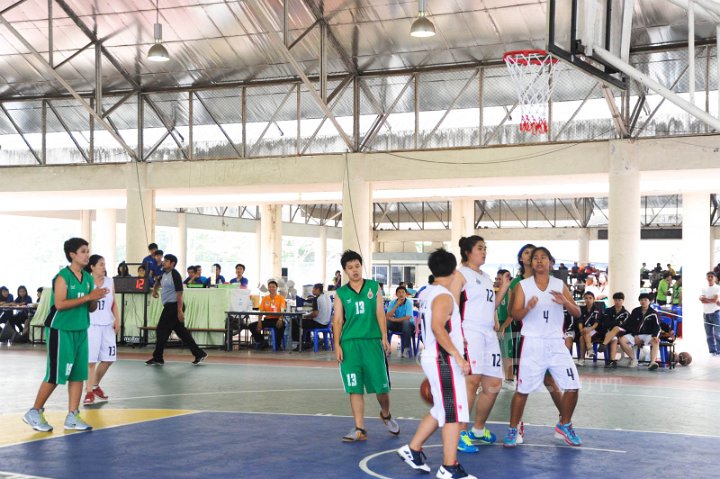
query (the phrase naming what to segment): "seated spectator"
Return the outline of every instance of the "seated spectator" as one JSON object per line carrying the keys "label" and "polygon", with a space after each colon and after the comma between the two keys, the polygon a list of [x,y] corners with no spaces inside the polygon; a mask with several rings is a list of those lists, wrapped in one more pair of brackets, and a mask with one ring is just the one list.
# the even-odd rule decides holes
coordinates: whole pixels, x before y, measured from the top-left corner
{"label": "seated spectator", "polygon": [[207,278],[202,275],[202,266],[200,265],[195,265],[195,267],[197,271],[197,278],[198,278],[200,282],[199,284],[205,284],[207,280]]}
{"label": "seated spectator", "polygon": [[118,265],[117,270],[117,276],[115,277],[126,277],[130,276],[129,270],[125,260]]}
{"label": "seated spectator", "polygon": [[183,283],[187,285],[188,284],[204,284],[200,281],[196,266],[189,266],[187,269],[187,277],[184,281]]}
{"label": "seated spectator", "polygon": [[[14,314],[10,322],[15,326],[18,333],[23,334],[28,325],[29,319],[29,315],[26,309],[21,309],[14,312]],[[18,287],[16,299],[13,301],[18,305],[27,308],[27,306],[33,303],[32,299],[28,294],[27,288],[22,285]]]}
{"label": "seated spectator", "polygon": [[[324,293],[323,283],[316,283],[313,287],[312,291],[313,297],[311,298],[312,306],[312,311],[302,317],[302,327],[303,331],[324,328],[330,323],[331,319],[332,304],[328,295]],[[292,337],[293,341],[299,341],[299,318],[296,318],[293,323]],[[299,350],[299,344],[295,351]]]}
{"label": "seated spectator", "polygon": [[333,281],[334,289],[336,290],[340,288],[342,284],[342,276],[341,271],[337,270],[334,275]]}
{"label": "seated spectator", "polygon": [[643,262],[641,267],[640,270],[640,278],[643,279],[649,279],[649,274],[650,272],[646,266],[646,263]]}
{"label": "seated spectator", "polygon": [[386,313],[387,327],[388,331],[401,332],[401,357],[411,357],[411,339],[415,329],[414,324],[412,300],[409,297],[407,289],[403,286],[396,287],[396,299],[391,302]]}
{"label": "seated spectator", "polygon": [[236,277],[230,280],[230,283],[233,284],[240,283],[240,288],[245,289],[248,287],[248,280],[244,277],[245,265],[238,263],[235,267]]}
{"label": "seated spectator", "polygon": [[670,273],[672,277],[675,277],[677,274],[675,270],[669,262],[667,265],[667,269],[668,273]]}
{"label": "seated spectator", "polygon": [[[0,305],[6,306],[10,306],[14,301],[13,296],[9,293],[9,289],[3,285],[0,289]],[[0,323],[3,324],[12,323],[13,313],[12,311],[2,311],[0,314]]]}
{"label": "seated spectator", "polygon": [[603,308],[610,306],[610,294],[611,290],[608,281],[607,273],[601,272],[597,276],[597,283],[595,295],[595,301],[603,303]]}
{"label": "seated spectator", "polygon": [[579,318],[575,318],[571,315],[565,311],[564,330],[565,344],[572,356],[572,347],[576,340],[580,341],[581,335],[579,325]]}
{"label": "seated spectator", "polygon": [[36,303],[38,304],[40,303],[44,287],[39,287],[36,292],[37,294],[37,298]]}
{"label": "seated spectator", "polygon": [[586,352],[589,354],[590,358],[594,360],[596,356],[593,350],[593,338],[598,335],[597,330],[600,324],[600,317],[604,309],[604,305],[599,302],[595,302],[595,297],[592,291],[586,291],[583,296],[585,304],[581,308],[581,315],[578,321],[581,334],[580,348],[579,365],[584,365],[584,360]]}
{"label": "seated spectator", "polygon": [[414,297],[414,296],[417,292],[414,287],[414,283],[410,282],[408,282],[406,288],[407,292],[410,297]]}
{"label": "seated spectator", "polygon": [[597,285],[597,279],[593,274],[588,274],[585,278],[585,283],[583,291],[583,295],[586,292],[592,292],[594,299],[598,295],[599,291]]}
{"label": "seated spectator", "polygon": [[221,273],[221,266],[216,263],[212,265],[212,271],[210,276],[206,279],[205,283],[205,287],[213,286],[219,284],[223,284],[226,282],[224,278]]}
{"label": "seated spectator", "polygon": [[141,266],[138,267],[137,272],[137,276],[141,278],[143,278],[147,276],[147,271],[145,267],[141,265]]}
{"label": "seated spectator", "polygon": [[666,342],[670,343],[674,342],[676,338],[675,333],[671,325],[665,321],[661,321],[660,323],[659,342]]}
{"label": "seated spectator", "polygon": [[630,314],[623,306],[624,300],[624,294],[620,292],[613,293],[613,306],[605,309],[601,319],[601,327],[604,332],[604,338],[598,349],[599,352],[605,352],[609,344],[610,348],[610,355],[611,361],[605,367],[616,368],[617,364],[616,356],[618,343],[618,335],[625,331],[622,326]]}
{"label": "seated spectator", "polygon": [[574,263],[570,270],[569,277],[572,279],[577,279],[578,277],[580,268],[577,262],[574,262]]}
{"label": "seated spectator", "polygon": [[[264,349],[268,347],[268,343],[263,338],[263,327],[275,328],[276,349],[281,349],[281,343],[284,333],[285,326],[283,318],[277,315],[270,314],[258,317],[258,321],[252,323],[248,325],[255,342],[256,348],[260,349]],[[260,311],[275,312],[280,312],[284,310],[286,306],[285,299],[277,293],[278,289],[278,283],[274,280],[270,280],[267,284],[268,294],[262,298],[260,306]]]}
{"label": "seated spectator", "polygon": [[[639,296],[640,307],[634,308],[624,326],[626,333],[620,340],[621,347],[624,345],[630,347],[636,346],[641,349],[645,344],[649,344],[651,347],[650,363],[648,369],[652,371],[658,368],[656,360],[659,349],[659,341],[660,323],[659,318],[656,312],[650,305],[650,295],[642,292]],[[629,367],[637,366],[637,360],[631,352]]]}

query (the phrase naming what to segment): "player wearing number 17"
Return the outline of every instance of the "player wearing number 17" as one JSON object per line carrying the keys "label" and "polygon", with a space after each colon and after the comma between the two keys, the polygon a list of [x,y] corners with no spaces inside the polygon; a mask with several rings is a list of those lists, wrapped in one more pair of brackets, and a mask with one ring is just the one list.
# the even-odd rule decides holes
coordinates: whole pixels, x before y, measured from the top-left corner
{"label": "player wearing number 17", "polygon": [[340,371],[345,390],[350,396],[350,402],[354,420],[354,427],[342,438],[343,442],[363,441],[368,438],[364,423],[364,393],[375,393],[381,409],[380,417],[388,431],[395,435],[399,434],[399,426],[390,413],[389,395],[390,383],[386,355],[390,348],[387,337],[384,301],[377,282],[362,278],[362,257],[354,251],[346,250],[341,257],[341,265],[349,279],[348,283],[338,289],[334,301],[333,335],[336,357],[340,365]]}
{"label": "player wearing number 17", "polygon": [[565,308],[572,317],[580,317],[580,308],[575,304],[567,286],[560,280],[549,275],[555,260],[547,248],[539,247],[533,251],[531,258],[533,275],[521,281],[515,291],[512,307],[512,318],[517,321],[522,321],[520,352],[517,390],[512,399],[510,425],[503,444],[507,447],[514,447],[517,443],[517,428],[529,394],[542,386],[545,374],[549,372],[563,393],[560,402],[560,421],[555,428],[555,436],[571,446],[581,446],[581,441],[572,427],[572,416],[577,403],[579,390],[581,386],[577,370],[571,355],[565,346],[563,330]]}

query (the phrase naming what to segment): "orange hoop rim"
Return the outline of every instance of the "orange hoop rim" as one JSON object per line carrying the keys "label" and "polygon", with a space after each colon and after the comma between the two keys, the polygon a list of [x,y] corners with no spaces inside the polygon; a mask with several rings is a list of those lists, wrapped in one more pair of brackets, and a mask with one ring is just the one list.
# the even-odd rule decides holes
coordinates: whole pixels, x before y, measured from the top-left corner
{"label": "orange hoop rim", "polygon": [[[507,64],[511,59],[514,64],[526,66],[529,64],[537,65],[556,64],[558,60],[550,55],[547,51],[539,49],[535,50],[531,49],[525,50],[515,50],[504,53],[503,58],[503,62]],[[537,58],[537,56],[544,57],[542,60]],[[529,60],[528,57],[532,57]]]}

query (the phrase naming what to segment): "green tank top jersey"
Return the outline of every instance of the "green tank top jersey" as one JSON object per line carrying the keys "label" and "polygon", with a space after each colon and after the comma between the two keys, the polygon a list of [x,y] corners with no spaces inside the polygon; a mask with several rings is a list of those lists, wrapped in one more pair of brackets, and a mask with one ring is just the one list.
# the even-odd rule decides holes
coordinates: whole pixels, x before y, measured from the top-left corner
{"label": "green tank top jersey", "polygon": [[511,292],[519,282],[523,279],[522,276],[516,276],[511,282],[505,295],[498,308],[498,321],[500,325],[503,325],[509,316],[509,303],[508,305],[509,297]]}
{"label": "green tank top jersey", "polygon": [[55,308],[54,285],[58,276],[62,277],[65,281],[67,285],[67,299],[71,300],[82,297],[90,293],[94,288],[94,281],[91,275],[83,270],[80,282],[70,268],[66,267],[59,272],[57,276],[53,279],[53,287],[50,305],[51,307],[51,316],[46,324],[55,329],[67,331],[79,331],[89,329],[90,321],[88,303],[67,310],[57,311]]}
{"label": "green tank top jersey", "polygon": [[342,330],[341,341],[356,339],[381,339],[381,331],[377,321],[376,307],[377,295],[379,288],[378,282],[366,279],[359,293],[350,288],[349,283],[338,289],[336,293],[343,307],[344,315],[344,322]]}

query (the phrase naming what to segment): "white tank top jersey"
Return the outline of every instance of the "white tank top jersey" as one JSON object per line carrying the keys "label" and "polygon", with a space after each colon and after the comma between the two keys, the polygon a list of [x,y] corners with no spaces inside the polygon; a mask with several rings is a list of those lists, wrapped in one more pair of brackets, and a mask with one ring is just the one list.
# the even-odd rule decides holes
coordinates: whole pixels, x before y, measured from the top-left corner
{"label": "white tank top jersey", "polygon": [[421,304],[421,309],[423,321],[422,327],[425,349],[422,358],[428,357],[435,359],[442,355],[446,356],[447,352],[438,344],[431,327],[432,321],[432,304],[435,299],[442,295],[449,295],[453,303],[453,309],[449,320],[445,324],[445,328],[449,335],[455,347],[459,351],[463,351],[464,347],[464,342],[459,309],[454,298],[448,289],[440,285],[429,285],[423,292]]}
{"label": "white tank top jersey", "polygon": [[106,288],[110,291],[102,299],[98,300],[97,308],[94,312],[90,313],[90,323],[93,325],[97,325],[104,326],[113,324],[114,318],[112,311],[112,307],[114,302],[114,285],[112,279],[106,277],[102,285],[95,284],[96,288]]}
{"label": "white tank top jersey", "polygon": [[541,291],[536,284],[533,276],[523,280],[519,283],[523,290],[525,298],[525,307],[533,296],[538,297],[538,303],[527,313],[522,322],[521,335],[529,337],[552,339],[564,337],[564,306],[553,301],[553,297],[550,292],[555,291],[562,293],[564,285],[560,279],[551,276],[547,287],[545,291]]}
{"label": "white tank top jersey", "polygon": [[461,293],[460,302],[460,309],[462,322],[462,326],[465,331],[482,332],[493,332],[495,321],[495,294],[493,281],[487,273],[483,272],[478,272],[466,266],[462,266],[457,270],[462,274],[465,279],[465,284]]}

